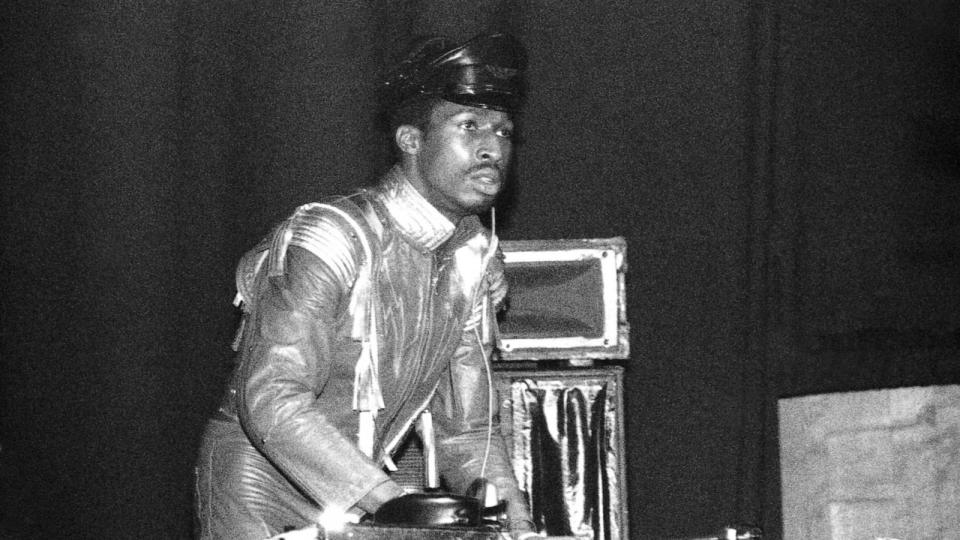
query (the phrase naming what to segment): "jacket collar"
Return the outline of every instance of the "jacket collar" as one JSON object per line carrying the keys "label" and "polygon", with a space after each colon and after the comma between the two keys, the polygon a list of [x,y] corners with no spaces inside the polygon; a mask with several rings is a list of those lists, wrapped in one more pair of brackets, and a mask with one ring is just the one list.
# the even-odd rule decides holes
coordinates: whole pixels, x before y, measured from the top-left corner
{"label": "jacket collar", "polygon": [[456,226],[427,201],[412,185],[398,166],[394,166],[382,179],[378,191],[378,197],[401,233],[417,246],[429,251],[433,251],[446,242],[453,234]]}

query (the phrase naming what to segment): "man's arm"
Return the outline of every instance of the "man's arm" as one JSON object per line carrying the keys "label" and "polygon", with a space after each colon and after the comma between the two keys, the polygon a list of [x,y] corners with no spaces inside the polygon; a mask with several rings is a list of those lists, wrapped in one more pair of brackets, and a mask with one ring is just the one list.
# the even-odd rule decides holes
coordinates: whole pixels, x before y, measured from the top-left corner
{"label": "man's arm", "polygon": [[[404,493],[375,463],[361,452],[353,440],[348,439],[336,427],[339,422],[356,421],[351,407],[352,377],[337,376],[335,359],[336,325],[350,286],[331,267],[343,267],[342,260],[329,265],[311,252],[293,245],[286,252],[284,277],[279,280],[262,280],[254,310],[250,315],[252,325],[243,344],[238,398],[239,414],[244,428],[254,445],[308,496],[326,509],[346,511],[355,506],[370,513],[384,502]],[[317,397],[324,393],[334,396],[346,396],[334,408],[322,407]]]}
{"label": "man's arm", "polygon": [[[480,322],[474,319],[474,324],[468,324],[459,347],[451,361],[448,375],[442,378],[431,408],[435,422],[440,473],[452,490],[463,494],[474,480],[483,477],[495,485],[500,497],[507,501],[508,524],[511,531],[518,533],[532,530],[534,526],[525,495],[519,489],[500,429],[495,397],[491,397],[493,378],[489,359],[493,344],[491,339],[484,340]],[[491,301],[483,304],[488,311],[487,320],[496,325]]]}

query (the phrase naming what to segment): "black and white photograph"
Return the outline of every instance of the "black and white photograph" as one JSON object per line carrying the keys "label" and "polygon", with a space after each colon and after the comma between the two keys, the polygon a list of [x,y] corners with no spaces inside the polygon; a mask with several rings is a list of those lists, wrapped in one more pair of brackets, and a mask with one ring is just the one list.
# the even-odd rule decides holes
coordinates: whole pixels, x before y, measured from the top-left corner
{"label": "black and white photograph", "polygon": [[0,540],[88,539],[255,540],[960,540],[960,4],[955,0],[276,0],[7,0],[0,10]]}

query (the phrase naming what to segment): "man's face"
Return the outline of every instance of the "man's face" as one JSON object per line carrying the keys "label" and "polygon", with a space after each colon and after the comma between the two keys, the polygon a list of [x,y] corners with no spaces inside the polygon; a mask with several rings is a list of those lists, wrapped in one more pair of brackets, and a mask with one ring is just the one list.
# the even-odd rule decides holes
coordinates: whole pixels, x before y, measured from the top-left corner
{"label": "man's face", "polygon": [[442,100],[433,109],[426,131],[422,133],[419,152],[415,156],[419,178],[410,178],[411,183],[432,205],[455,223],[464,216],[480,213],[490,208],[505,182],[512,151],[513,124],[508,113],[456,104]]}

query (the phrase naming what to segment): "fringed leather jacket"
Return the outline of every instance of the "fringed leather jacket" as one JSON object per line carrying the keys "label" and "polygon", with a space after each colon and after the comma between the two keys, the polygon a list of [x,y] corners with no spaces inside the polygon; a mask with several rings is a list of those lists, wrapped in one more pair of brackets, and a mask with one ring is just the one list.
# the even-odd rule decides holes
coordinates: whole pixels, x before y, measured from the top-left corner
{"label": "fringed leather jacket", "polygon": [[495,309],[505,296],[502,261],[495,239],[474,216],[454,226],[414,190],[396,167],[375,187],[329,203],[303,205],[260,246],[246,255],[238,268],[238,301],[244,305],[244,322],[238,335],[238,362],[220,411],[227,417],[238,419],[250,443],[318,508],[369,508],[384,503],[371,494],[397,492],[388,474],[392,455],[425,407],[432,412],[441,475],[452,491],[462,494],[482,473],[496,485],[512,520],[529,520],[526,502],[517,487],[497,424],[484,468],[490,419],[497,420],[488,408],[489,357],[496,335]]}

